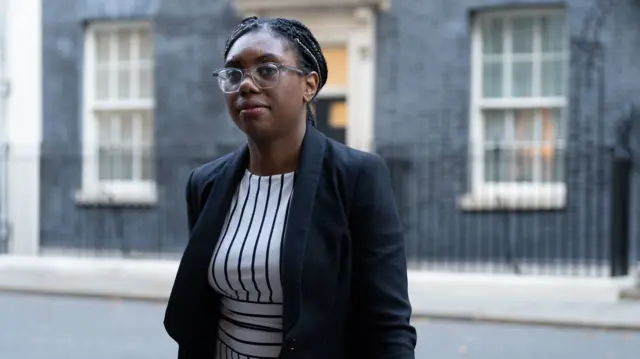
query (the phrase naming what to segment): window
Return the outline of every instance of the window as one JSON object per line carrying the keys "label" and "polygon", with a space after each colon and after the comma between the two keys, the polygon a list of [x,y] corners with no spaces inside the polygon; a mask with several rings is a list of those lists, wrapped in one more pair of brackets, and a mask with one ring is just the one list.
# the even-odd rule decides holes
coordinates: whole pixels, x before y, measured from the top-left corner
{"label": "window", "polygon": [[346,46],[323,46],[323,50],[330,72],[325,86],[318,95],[315,106],[317,127],[329,137],[342,143],[346,143],[346,131],[348,123],[347,89],[348,83],[348,52]]}
{"label": "window", "polygon": [[564,12],[559,10],[523,10],[523,11],[484,13],[476,16],[473,31],[473,62],[471,139],[473,148],[472,167],[474,192],[482,192],[539,195],[547,196],[551,193],[563,196],[565,175],[566,115],[566,98],[568,54]]}
{"label": "window", "polygon": [[85,51],[85,88],[84,135],[83,192],[88,191],[118,197],[155,197],[154,164],[154,72],[152,29],[149,25],[137,23],[109,23],[107,24],[93,24],[87,29]]}

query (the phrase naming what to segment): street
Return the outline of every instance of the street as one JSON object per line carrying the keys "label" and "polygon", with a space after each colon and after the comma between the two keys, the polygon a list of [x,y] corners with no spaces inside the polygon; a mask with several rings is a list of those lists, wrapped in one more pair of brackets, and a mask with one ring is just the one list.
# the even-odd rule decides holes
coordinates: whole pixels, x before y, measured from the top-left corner
{"label": "street", "polygon": [[[42,296],[0,293],[0,358],[45,359],[175,359],[176,346],[165,333],[162,324],[164,303]],[[415,358],[426,359],[445,359],[462,358],[485,359],[636,359],[640,348],[640,332],[610,332],[575,329],[435,321],[416,321],[419,334],[419,342]]]}

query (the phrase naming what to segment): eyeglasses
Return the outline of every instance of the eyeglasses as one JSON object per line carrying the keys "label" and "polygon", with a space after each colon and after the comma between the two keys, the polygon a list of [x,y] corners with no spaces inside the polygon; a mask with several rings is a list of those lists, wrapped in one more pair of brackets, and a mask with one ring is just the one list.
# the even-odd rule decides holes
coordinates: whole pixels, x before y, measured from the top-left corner
{"label": "eyeglasses", "polygon": [[291,71],[303,75],[307,73],[300,69],[282,64],[272,63],[264,63],[255,66],[248,70],[233,68],[224,68],[214,71],[212,75],[217,78],[220,89],[225,93],[233,93],[238,91],[247,73],[258,87],[262,89],[268,89],[277,86],[281,71]]}

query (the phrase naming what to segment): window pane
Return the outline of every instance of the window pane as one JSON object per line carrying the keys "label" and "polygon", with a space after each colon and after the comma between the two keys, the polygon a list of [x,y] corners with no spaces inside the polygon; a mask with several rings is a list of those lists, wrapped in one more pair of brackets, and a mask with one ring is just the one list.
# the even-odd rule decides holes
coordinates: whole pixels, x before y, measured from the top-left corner
{"label": "window pane", "polygon": [[346,47],[325,47],[323,50],[327,65],[330,70],[326,85],[331,86],[346,87],[348,83],[348,52]]}
{"label": "window pane", "polygon": [[133,133],[131,117],[131,113],[115,112],[103,113],[98,116],[98,126],[100,143],[99,148],[99,179],[104,180],[131,180],[133,175],[133,155],[132,151]]}
{"label": "window pane", "polygon": [[131,79],[131,73],[128,68],[123,68],[121,67],[118,71],[118,99],[129,99],[131,95],[131,85],[130,87]]}
{"label": "window pane", "polygon": [[107,114],[96,114],[96,118],[98,122],[98,140],[100,146],[108,146],[112,143],[113,139],[112,132],[111,122]]}
{"label": "window pane", "polygon": [[533,148],[518,149],[516,156],[515,176],[514,180],[517,182],[534,182],[534,170],[533,172],[534,160],[538,152]]}
{"label": "window pane", "polygon": [[482,34],[483,54],[501,54],[503,51],[503,29],[504,25],[502,19],[490,19],[483,22],[482,27]]}
{"label": "window pane", "polygon": [[143,180],[151,180],[155,177],[154,173],[155,169],[155,162],[153,142],[154,134],[154,124],[151,112],[145,110],[140,118],[141,119],[142,135],[141,144],[142,148],[140,161],[142,161],[141,166],[142,171],[141,175]]}
{"label": "window pane", "polygon": [[131,32],[128,30],[122,30],[117,33],[118,45],[118,57],[119,61],[123,62],[127,62],[131,60]]}
{"label": "window pane", "polygon": [[344,144],[346,140],[346,128],[348,124],[348,101],[344,98],[334,97],[332,98],[322,98],[317,101],[313,107],[316,117],[316,127],[330,138]]}
{"label": "window pane", "polygon": [[133,180],[133,157],[132,153],[131,148],[121,148],[119,149],[114,149],[113,154],[112,170],[114,179],[125,180]]}
{"label": "window pane", "polygon": [[153,155],[153,147],[147,147],[142,150],[141,160],[142,162],[141,168],[143,169],[141,174],[142,180],[153,180],[155,176],[154,174],[155,168],[155,159]]}
{"label": "window pane", "polygon": [[561,109],[541,109],[542,127],[542,137],[543,141],[551,143],[557,142],[562,143],[565,141],[565,125]]}
{"label": "window pane", "polygon": [[110,86],[109,81],[109,77],[110,73],[109,73],[108,69],[96,69],[96,77],[95,88],[97,99],[104,100],[109,98],[109,90]]}
{"label": "window pane", "polygon": [[483,72],[483,96],[486,98],[491,98],[502,97],[503,93],[502,82],[503,84],[503,68],[501,63],[497,62],[485,62]]}
{"label": "window pane", "polygon": [[142,136],[141,143],[145,146],[149,146],[153,144],[154,134],[154,124],[153,120],[152,115],[149,111],[143,111],[140,117],[142,121],[141,123],[142,131]]}
{"label": "window pane", "polygon": [[133,157],[130,149],[113,147],[111,148],[101,148],[99,152],[100,159],[99,160],[99,179],[104,180],[131,180],[133,175],[132,171]]}
{"label": "window pane", "polygon": [[565,61],[559,60],[543,60],[542,65],[542,96],[559,96],[564,95],[564,87],[565,81],[563,67]]}
{"label": "window pane", "polygon": [[348,115],[346,101],[341,101],[339,102],[335,102],[330,105],[329,116],[329,125],[334,128],[341,129],[345,129],[348,121]]}
{"label": "window pane", "polygon": [[486,145],[495,146],[501,144],[505,140],[506,134],[505,114],[504,111],[498,111],[490,110],[488,111],[484,111],[484,137]]}
{"label": "window pane", "polygon": [[512,47],[514,53],[529,53],[533,52],[533,17],[516,17],[512,19]]}
{"label": "window pane", "polygon": [[100,147],[98,152],[99,168],[99,180],[112,180],[111,169],[111,163],[110,148]]}
{"label": "window pane", "polygon": [[150,32],[146,30],[141,30],[139,33],[140,55],[141,60],[148,60],[152,59],[153,45],[152,38]]}
{"label": "window pane", "polygon": [[514,121],[515,119],[514,128],[514,139],[517,141],[531,141],[535,140],[535,119],[533,110],[514,110]]}
{"label": "window pane", "polygon": [[527,97],[532,95],[533,79],[533,61],[516,61],[513,63],[512,86],[512,95],[515,97]]}
{"label": "window pane", "polygon": [[551,110],[553,122],[554,132],[556,141],[563,142],[567,140],[566,129],[567,131],[567,126],[566,111],[563,109],[554,109]]}
{"label": "window pane", "polygon": [[511,180],[511,171],[513,167],[513,151],[508,149],[501,149],[498,148],[494,149],[486,149],[484,155],[484,180],[487,182],[507,182]]}
{"label": "window pane", "polygon": [[554,15],[550,16],[546,16],[541,18],[542,46],[542,52],[562,52],[565,41],[565,29],[564,22],[565,24],[564,16],[560,15]]}
{"label": "window pane", "polygon": [[95,37],[96,45],[96,60],[98,64],[108,63],[110,58],[110,34],[105,32],[98,32]]}
{"label": "window pane", "polygon": [[134,143],[133,116],[131,113],[120,113],[119,116],[120,123],[119,130],[120,130],[119,137],[119,144],[124,147],[128,148],[132,147]]}
{"label": "window pane", "polygon": [[151,68],[144,67],[139,70],[139,77],[138,75],[139,83],[139,98],[146,99],[153,98],[154,81]]}
{"label": "window pane", "polygon": [[542,182],[564,182],[565,176],[565,163],[566,159],[564,150],[551,147],[543,148],[542,165]]}

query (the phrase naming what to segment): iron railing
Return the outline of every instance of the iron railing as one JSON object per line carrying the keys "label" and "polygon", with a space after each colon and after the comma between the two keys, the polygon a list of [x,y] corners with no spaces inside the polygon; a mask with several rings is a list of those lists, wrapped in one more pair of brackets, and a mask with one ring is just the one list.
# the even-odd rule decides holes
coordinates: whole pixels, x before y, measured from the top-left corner
{"label": "iron railing", "polygon": [[[550,275],[600,276],[613,275],[611,265],[612,253],[612,205],[612,175],[613,153],[610,149],[594,147],[584,151],[566,151],[557,168],[565,193],[549,191],[549,183],[533,183],[514,176],[527,192],[501,191],[501,184],[474,189],[472,167],[480,161],[488,162],[486,156],[476,157],[465,152],[429,153],[420,145],[402,145],[398,146],[379,146],[378,150],[390,169],[398,207],[406,230],[407,251],[412,267],[423,269],[462,272],[481,272]],[[518,162],[512,157],[492,159],[492,164],[508,162],[512,169]],[[500,176],[484,173],[482,180],[494,180]],[[502,186],[513,191],[513,186],[506,185]]]}
{"label": "iron railing", "polygon": [[[560,180],[565,193],[548,192],[548,183],[541,183],[538,187],[525,181],[527,177],[513,177],[528,187],[528,196],[508,196],[494,188],[493,192],[479,192],[471,184],[473,164],[488,158],[477,158],[465,152],[428,152],[423,145],[405,145],[400,146],[380,145],[375,149],[386,163],[391,173],[394,192],[405,230],[408,257],[413,268],[461,272],[487,272],[531,274],[602,276],[611,274],[611,259],[617,250],[612,247],[613,223],[621,223],[612,208],[615,185],[612,181],[613,152],[607,148],[594,147],[586,151],[567,150],[553,171],[563,172],[544,176],[549,181]],[[216,156],[190,156],[188,151],[166,153],[154,159],[158,199],[156,203],[108,204],[82,203],[77,200],[77,192],[82,186],[82,158],[71,154],[63,156],[43,151],[41,161],[41,202],[40,229],[42,253],[70,254],[84,256],[166,257],[179,258],[187,240],[184,188],[190,169]],[[516,163],[513,157],[504,156],[504,151],[496,151],[492,169],[501,162]],[[500,179],[498,175],[486,175],[485,179]],[[638,236],[627,231],[622,233],[631,237]]]}

